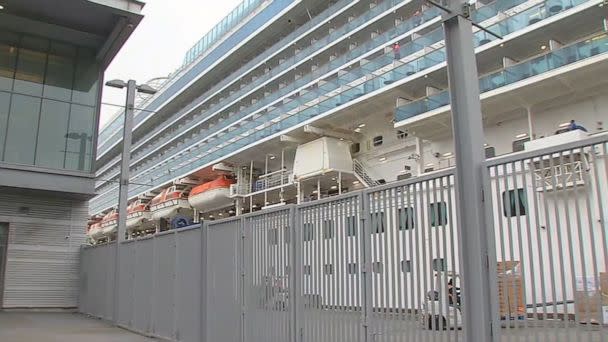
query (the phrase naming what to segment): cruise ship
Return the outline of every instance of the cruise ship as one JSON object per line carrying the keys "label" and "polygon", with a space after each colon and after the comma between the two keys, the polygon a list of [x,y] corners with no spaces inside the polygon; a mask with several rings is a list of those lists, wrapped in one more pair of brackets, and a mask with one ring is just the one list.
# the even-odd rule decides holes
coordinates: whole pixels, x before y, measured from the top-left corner
{"label": "cruise ship", "polygon": [[[167,79],[157,84],[161,91],[137,104],[130,171],[128,232],[132,237],[291,203],[301,203],[421,175],[455,165],[441,9],[422,1],[393,0],[331,1],[258,0],[244,2],[187,52],[182,66]],[[531,142],[553,144],[603,133],[608,118],[605,74],[608,70],[606,24],[608,8],[602,0],[472,0],[470,19],[501,38],[475,28],[474,36],[488,158],[525,150]],[[115,235],[123,115],[118,115],[100,130],[98,139],[96,196],[90,203],[89,235],[95,242]],[[586,130],[552,139],[557,133],[570,131],[571,123]]]}
{"label": "cruise ship", "polygon": [[[385,314],[386,331],[392,331],[393,315],[415,316],[425,328],[460,327],[462,318],[452,293],[442,291],[458,280],[461,269],[454,183],[455,151],[451,117],[442,10],[427,1],[405,0],[246,0],[188,51],[180,68],[158,84],[160,91],[137,104],[131,154],[127,239],[136,241],[165,236],[204,222],[211,226],[239,216],[259,229],[251,229],[251,256],[254,296],[266,296],[249,309],[281,313],[288,307],[290,277],[303,277],[296,290],[302,293],[303,306],[356,312],[364,306]],[[608,118],[608,3],[604,0],[472,0],[468,19],[475,23],[473,35],[479,78],[488,178],[484,180],[484,196],[490,198],[491,234],[495,261],[497,314],[506,326],[519,321],[531,328],[558,320],[568,329],[570,322],[608,324],[608,303],[600,295],[608,286],[608,253],[606,233],[608,174],[606,122]],[[117,239],[119,179],[124,116],[118,115],[100,130],[98,140],[96,197],[90,201],[89,242],[100,246]],[[223,258],[237,263],[238,245],[210,228],[224,244],[206,245],[211,271],[222,273]],[[301,231],[295,246],[300,270],[291,270],[292,255],[283,247],[291,241],[280,208],[297,208],[295,227]],[[359,219],[369,221],[367,241],[357,242]],[[353,280],[360,272],[372,273],[373,287]],[[304,326],[324,326],[313,315],[304,317]],[[606,329],[588,328],[590,336],[606,336]],[[361,303],[363,290],[375,293],[370,303]],[[360,321],[355,315],[343,319],[358,328]],[[572,340],[572,335],[561,335],[557,340]]]}

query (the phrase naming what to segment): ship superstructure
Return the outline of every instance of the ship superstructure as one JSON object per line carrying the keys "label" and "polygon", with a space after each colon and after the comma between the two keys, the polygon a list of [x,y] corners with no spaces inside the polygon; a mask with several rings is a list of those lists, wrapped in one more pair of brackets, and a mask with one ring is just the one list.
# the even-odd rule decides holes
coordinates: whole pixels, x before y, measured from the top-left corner
{"label": "ship superstructure", "polygon": [[[141,228],[129,226],[130,235],[146,234],[198,222],[247,213],[280,205],[310,201],[412,177],[454,166],[448,87],[441,10],[422,1],[302,1],[278,0],[245,2],[221,23],[222,30],[201,41],[188,53],[183,66],[164,83],[160,92],[139,105],[146,110],[136,113],[129,194],[133,209],[142,217]],[[477,28],[474,35],[483,110],[487,158],[527,150],[536,144],[557,144],[604,132],[608,103],[606,88],[608,69],[607,7],[601,0],[472,0],[472,20],[503,38],[499,39]],[[117,207],[122,117],[118,116],[99,135],[97,196],[90,203],[90,214],[103,215]]]}

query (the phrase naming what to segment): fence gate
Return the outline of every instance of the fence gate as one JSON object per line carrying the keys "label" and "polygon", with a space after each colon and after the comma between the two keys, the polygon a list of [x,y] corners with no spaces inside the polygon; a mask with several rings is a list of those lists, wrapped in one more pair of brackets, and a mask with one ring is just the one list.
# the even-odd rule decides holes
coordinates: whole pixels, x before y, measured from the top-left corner
{"label": "fence gate", "polygon": [[363,282],[363,233],[361,221],[361,193],[301,205],[297,210],[295,239],[297,252],[296,278],[297,282],[298,308],[295,321],[299,324],[298,332],[301,341],[312,342],[363,341],[364,306],[362,286]]}

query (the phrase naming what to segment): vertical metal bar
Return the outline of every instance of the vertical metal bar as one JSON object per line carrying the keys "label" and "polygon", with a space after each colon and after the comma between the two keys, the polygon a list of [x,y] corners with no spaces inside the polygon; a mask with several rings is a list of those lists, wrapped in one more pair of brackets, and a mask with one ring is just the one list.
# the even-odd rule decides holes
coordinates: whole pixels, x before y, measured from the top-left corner
{"label": "vertical metal bar", "polygon": [[[247,229],[247,224],[248,218],[242,218],[236,222],[240,238],[237,249],[237,257],[238,263],[237,267],[239,270],[240,275],[238,277],[239,280],[238,289],[239,302],[241,306],[241,317],[239,329],[240,339],[243,342],[246,340],[247,322],[248,317],[246,315],[249,305],[248,301],[250,295],[247,286],[249,281],[253,279],[252,268],[248,270],[244,262],[246,257],[246,245],[253,246],[252,242],[251,229]],[[252,260],[248,261],[253,264]],[[253,257],[253,253],[251,253],[252,259]]]}
{"label": "vertical metal bar", "polygon": [[[472,23],[460,15],[449,15],[444,22],[447,57],[447,64],[456,152],[456,185],[458,216],[458,225],[461,229],[461,251],[463,262],[467,267],[463,269],[463,284],[471,295],[465,295],[463,306],[467,309],[463,313],[465,340],[472,341],[489,341],[493,339],[491,329],[491,304],[489,278],[487,264],[487,239],[484,224],[484,205],[482,191],[482,165],[484,161],[482,116],[479,95],[478,73],[473,45]],[[451,8],[459,12],[466,0],[450,0]]]}
{"label": "vertical metal bar", "polygon": [[360,231],[359,231],[361,238],[361,257],[362,283],[361,287],[362,291],[362,303],[364,338],[364,342],[373,342],[372,335],[372,329],[370,325],[372,309],[372,280],[370,272],[371,256],[371,213],[369,199],[370,194],[365,190],[361,195],[362,210],[359,215],[360,223]]}
{"label": "vertical metal bar", "polygon": [[115,246],[114,285],[114,308],[113,323],[118,325],[118,319],[119,295],[120,291],[119,287],[120,283],[119,269],[121,261],[120,259],[121,243],[125,238],[126,229],[127,209],[130,159],[131,153],[131,146],[133,123],[133,116],[136,86],[136,82],[130,79],[127,83],[127,94],[126,98],[124,122],[120,179],[119,190],[118,217],[117,237]]}
{"label": "vertical metal bar", "polygon": [[207,262],[208,258],[207,254],[208,238],[208,222],[204,220],[201,224],[201,242],[200,246],[201,250],[201,286],[200,309],[200,318],[201,320],[199,328],[199,341],[209,341],[208,328],[208,300],[207,271],[208,267]]}
{"label": "vertical metal bar", "polygon": [[290,260],[289,287],[290,285],[289,296],[289,306],[291,309],[291,333],[290,340],[294,342],[299,342],[299,332],[301,328],[300,315],[301,292],[301,262],[302,254],[300,240],[300,234],[297,233],[301,231],[301,223],[299,215],[300,211],[297,207],[292,206],[289,211],[289,226]]}

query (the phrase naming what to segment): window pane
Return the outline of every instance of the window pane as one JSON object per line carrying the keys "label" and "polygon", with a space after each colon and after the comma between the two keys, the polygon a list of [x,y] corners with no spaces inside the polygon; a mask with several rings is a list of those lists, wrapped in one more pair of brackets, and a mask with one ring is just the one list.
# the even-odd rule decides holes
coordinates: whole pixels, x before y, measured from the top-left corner
{"label": "window pane", "polygon": [[17,58],[18,44],[18,36],[3,31],[0,35],[0,90],[12,90],[15,69]]}
{"label": "window pane", "polygon": [[48,49],[48,41],[46,40],[30,37],[24,37],[19,50],[18,55],[17,67],[15,76],[14,91],[16,92],[39,96],[42,95],[42,86],[44,79],[44,75],[47,55],[45,51]]}
{"label": "window pane", "polygon": [[97,100],[98,90],[99,66],[96,64],[94,56],[91,51],[84,49],[79,49],[76,68],[76,74],[73,94],[72,101],[76,103],[91,105],[95,105]]}
{"label": "window pane", "polygon": [[502,196],[503,200],[503,213],[505,217],[511,217],[522,216],[527,214],[527,196],[525,190],[520,188],[521,189],[517,189],[517,196],[515,190],[510,190],[507,192],[503,192]]}
{"label": "window pane", "polygon": [[92,147],[92,141],[94,130],[95,108],[86,106],[76,105],[72,105],[69,122],[69,126],[66,155],[66,162],[65,167],[72,170],[91,171]]}
{"label": "window pane", "polygon": [[44,90],[44,97],[68,101],[71,99],[72,87],[74,72],[74,66],[75,48],[67,45],[56,43],[52,43],[48,59]]}
{"label": "window pane", "polygon": [[351,216],[346,218],[347,232],[347,237],[356,236],[356,228],[357,230],[356,218],[355,216]]}
{"label": "window pane", "polygon": [[444,226],[448,224],[447,206],[445,202],[436,202],[438,203],[433,203],[429,205],[430,216],[430,220],[431,226],[435,227],[440,226]]}
{"label": "window pane", "polygon": [[11,108],[10,112],[4,157],[4,161],[8,162],[33,165],[35,153],[36,138],[41,100],[33,97],[13,94],[11,101]]}
{"label": "window pane", "polygon": [[407,207],[409,208],[401,208],[398,210],[399,214],[399,230],[409,230],[414,228],[414,212],[412,207]]}
{"label": "window pane", "polygon": [[68,103],[49,100],[43,100],[40,119],[40,126],[38,134],[38,139],[36,153],[36,165],[49,168],[63,168],[64,164],[66,144],[66,133],[68,125],[70,106]]}
{"label": "window pane", "polygon": [[332,220],[325,220],[323,223],[323,235],[324,239],[332,239],[334,235],[334,231],[333,222]]}
{"label": "window pane", "polygon": [[5,140],[7,129],[8,120],[10,104],[10,94],[8,93],[0,92],[0,160],[2,160],[2,155],[4,148]]}

